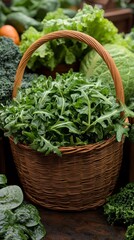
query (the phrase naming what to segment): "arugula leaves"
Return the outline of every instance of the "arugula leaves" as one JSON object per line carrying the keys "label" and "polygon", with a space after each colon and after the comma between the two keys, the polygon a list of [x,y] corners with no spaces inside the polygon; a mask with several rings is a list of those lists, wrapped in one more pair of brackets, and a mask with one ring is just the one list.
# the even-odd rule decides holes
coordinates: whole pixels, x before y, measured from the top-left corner
{"label": "arugula leaves", "polygon": [[74,145],[81,145],[98,142],[106,139],[116,134],[118,141],[121,141],[122,135],[127,133],[127,128],[124,128],[124,120],[120,116],[121,111],[123,110],[123,106],[116,102],[115,98],[111,93],[109,85],[105,86],[101,80],[94,78],[87,79],[82,73],[70,70],[69,72],[61,75],[57,73],[55,80],[50,77],[40,76],[32,81],[31,87],[24,89],[20,89],[16,98],[7,106],[1,105],[0,114],[0,126],[4,131],[6,136],[14,138],[15,143],[21,143],[30,145],[34,149],[38,151],[43,152],[46,154],[53,152],[60,155],[59,147]]}

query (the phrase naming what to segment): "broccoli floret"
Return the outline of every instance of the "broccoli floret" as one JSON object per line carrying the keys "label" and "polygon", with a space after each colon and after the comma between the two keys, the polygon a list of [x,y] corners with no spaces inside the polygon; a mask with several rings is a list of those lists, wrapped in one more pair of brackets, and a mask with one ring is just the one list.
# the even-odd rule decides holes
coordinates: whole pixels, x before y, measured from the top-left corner
{"label": "broccoli floret", "polygon": [[[2,103],[4,104],[11,100],[14,81],[17,68],[22,56],[22,55],[19,48],[12,40],[12,39],[5,37],[1,36],[3,37],[0,37],[0,103]],[[22,83],[22,87],[26,89],[29,85],[30,87],[31,82],[37,75],[38,74],[31,73],[27,73],[27,71],[25,71]]]}
{"label": "broccoli floret", "polygon": [[8,100],[11,99],[13,86],[15,74],[16,74],[16,70],[19,62],[22,56],[21,54],[18,46],[13,43],[12,39],[3,36],[1,37],[0,38],[0,102],[5,103],[7,99]]}

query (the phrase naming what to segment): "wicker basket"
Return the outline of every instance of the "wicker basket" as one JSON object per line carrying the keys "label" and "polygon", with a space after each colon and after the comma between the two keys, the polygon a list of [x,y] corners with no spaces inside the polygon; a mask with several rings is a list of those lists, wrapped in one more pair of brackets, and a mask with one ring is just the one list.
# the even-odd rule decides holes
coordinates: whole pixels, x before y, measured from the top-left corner
{"label": "wicker basket", "polygon": [[[109,139],[95,144],[73,147],[61,147],[62,157],[60,157],[55,154],[51,154],[47,156],[43,154],[33,150],[29,147],[21,144],[15,144],[12,138],[10,141],[13,156],[24,191],[27,197],[33,202],[49,209],[79,211],[98,207],[104,204],[107,197],[113,192],[119,173],[122,161],[123,149],[123,139],[120,143],[116,141],[115,136]],[[32,44],[27,50],[23,56],[17,69],[13,92],[13,97],[16,96],[18,87],[20,86],[27,63],[32,53],[40,46],[46,42],[54,39],[66,37],[67,38],[74,38],[87,44],[96,50],[104,60],[110,71],[114,81],[117,99],[124,103],[124,93],[121,78],[113,60],[103,46],[90,36],[80,32],[69,30],[63,30],[47,34]]]}

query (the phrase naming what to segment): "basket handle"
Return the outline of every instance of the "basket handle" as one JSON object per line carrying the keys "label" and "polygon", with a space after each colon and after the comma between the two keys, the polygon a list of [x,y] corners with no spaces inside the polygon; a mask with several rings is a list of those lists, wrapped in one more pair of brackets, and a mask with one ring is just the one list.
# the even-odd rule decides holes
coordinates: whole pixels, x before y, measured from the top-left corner
{"label": "basket handle", "polygon": [[61,31],[57,31],[50,33],[49,33],[35,41],[26,51],[21,59],[17,69],[14,83],[12,97],[16,97],[18,88],[20,87],[23,76],[27,63],[29,60],[33,52],[39,47],[50,40],[52,40],[60,38],[72,38],[80,41],[85,43],[90,46],[98,52],[98,53],[103,59],[107,65],[109,69],[113,79],[115,87],[117,101],[121,101],[123,104],[125,101],[124,96],[124,92],[122,80],[119,72],[115,64],[113,59],[110,55],[100,43],[92,37],[84,33],[78,31],[70,30],[59,30]]}

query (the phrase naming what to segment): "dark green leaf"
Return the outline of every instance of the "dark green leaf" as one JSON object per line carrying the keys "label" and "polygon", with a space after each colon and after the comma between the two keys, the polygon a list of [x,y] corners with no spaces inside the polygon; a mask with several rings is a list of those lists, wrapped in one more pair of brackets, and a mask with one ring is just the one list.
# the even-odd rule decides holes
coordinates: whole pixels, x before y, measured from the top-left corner
{"label": "dark green leaf", "polygon": [[17,207],[22,203],[23,199],[23,193],[20,187],[16,185],[10,185],[12,186],[7,186],[1,189],[0,190],[0,210],[13,209]]}

